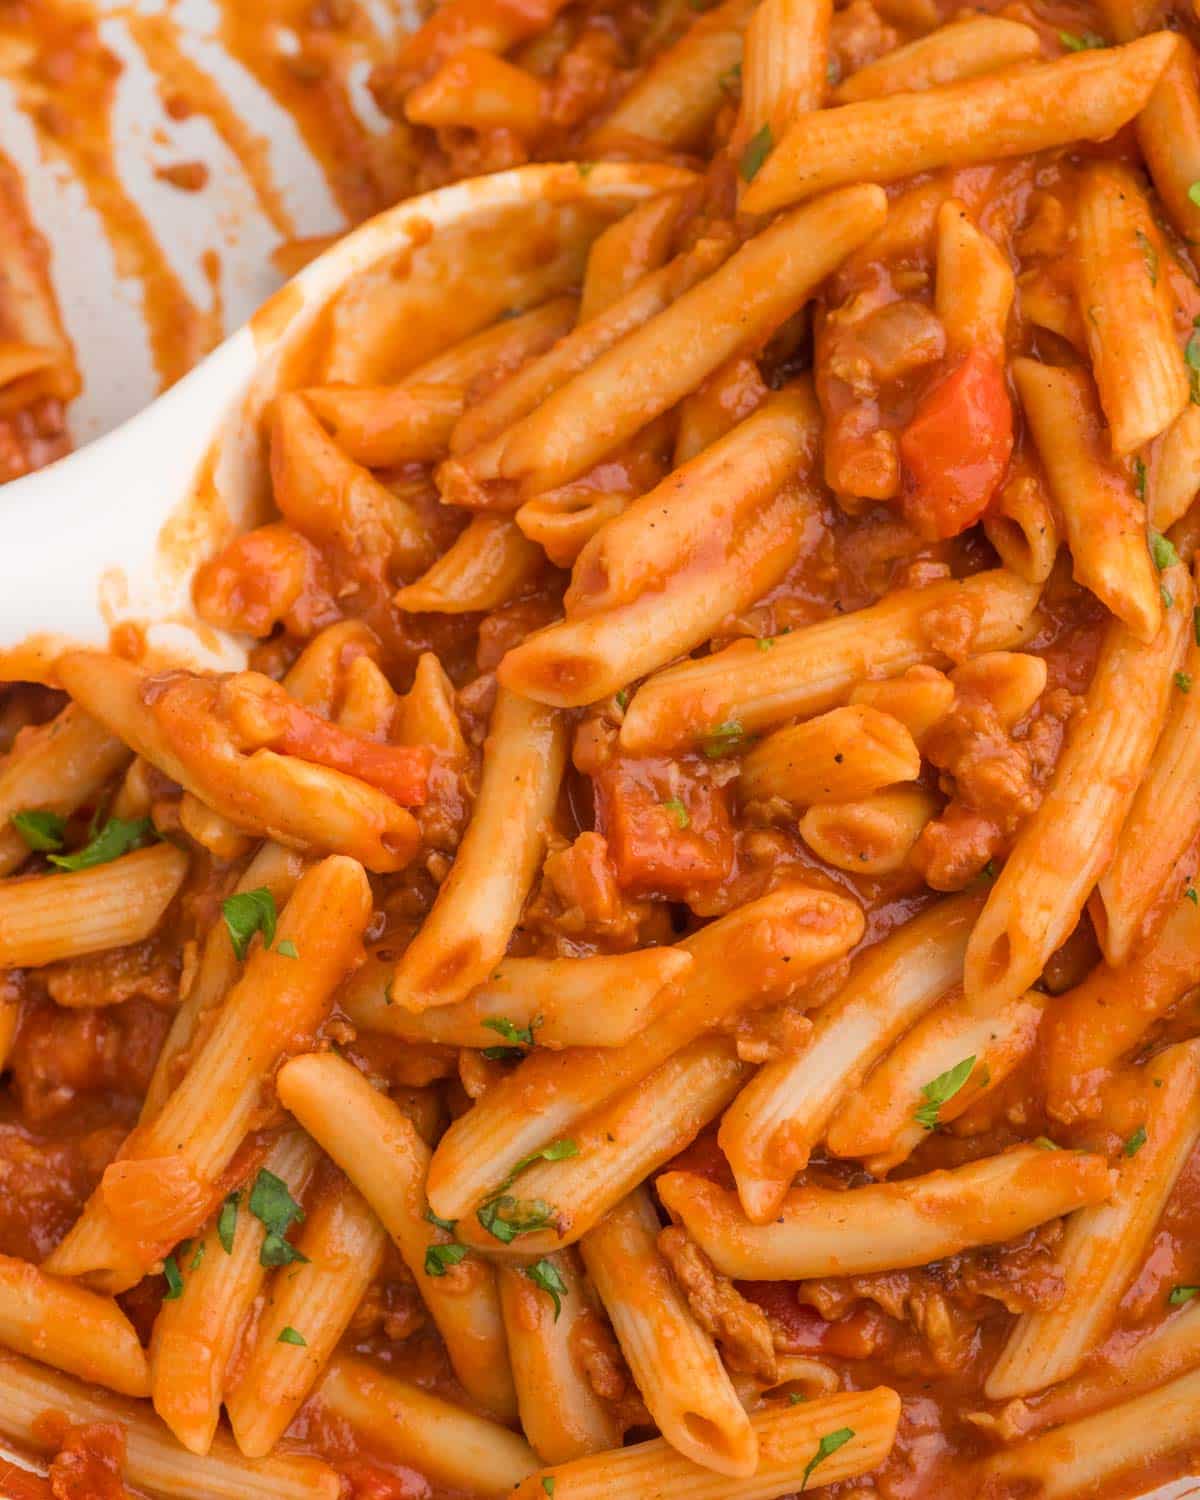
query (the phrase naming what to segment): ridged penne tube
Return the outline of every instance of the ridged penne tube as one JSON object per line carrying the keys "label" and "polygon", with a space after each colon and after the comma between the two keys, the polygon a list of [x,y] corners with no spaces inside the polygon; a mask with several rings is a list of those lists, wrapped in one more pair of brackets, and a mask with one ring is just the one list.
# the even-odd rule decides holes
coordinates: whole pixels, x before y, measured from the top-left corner
{"label": "ridged penne tube", "polygon": [[560,1160],[536,1162],[520,1174],[520,1194],[553,1205],[553,1226],[523,1234],[508,1247],[498,1242],[472,1215],[458,1220],[457,1238],[493,1255],[514,1254],[522,1258],[553,1251],[576,1242],[612,1207],[655,1171],[678,1155],[720,1114],[750,1074],[752,1066],[739,1060],[734,1042],[725,1036],[702,1037],[680,1050],[638,1084],[599,1108],[572,1129],[577,1154]]}
{"label": "ridged penne tube", "polygon": [[374,956],[355,972],[338,998],[354,1025],[409,1040],[483,1049],[497,1045],[508,1021],[516,1029],[531,1031],[533,1045],[558,1049],[570,1046],[619,1046],[631,1040],[674,1002],[672,983],[680,981],[692,967],[692,956],[681,948],[667,947],[580,958],[504,958],[489,977],[462,1002],[413,1013],[386,998],[395,965]]}
{"label": "ridged penne tube", "polygon": [[907,729],[918,747],[922,746],[930,731],[949,711],[955,700],[954,685],[946,674],[932,667],[917,666],[909,669],[899,677],[860,683],[851,690],[849,701],[851,705],[865,705],[902,723]]}
{"label": "ridged penne tube", "polygon": [[421,571],[434,557],[433,539],[417,510],[354,461],[334,442],[300,393],[290,393],[277,398],[271,430],[270,455],[272,494],[285,520],[316,546],[333,547],[373,571],[392,569],[406,575]]}
{"label": "ridged penne tube", "polygon": [[179,673],[160,678],[118,657],[97,652],[73,652],[60,658],[56,667],[70,693],[154,766],[245,831],[308,851],[345,853],[374,871],[396,871],[408,863],[420,843],[420,831],[411,813],[383,790],[339,770],[264,748],[242,753],[224,716],[216,712],[218,700],[236,682],[266,683],[252,672],[234,680]]}
{"label": "ridged penne tube", "polygon": [[1109,425],[1113,452],[1120,456],[1130,454],[1167,429],[1189,403],[1189,380],[1173,326],[1174,300],[1167,274],[1160,274],[1160,258],[1168,253],[1134,173],[1115,162],[1093,162],[1083,170],[1076,199],[1076,242],[1077,294],[1101,405]]}
{"label": "ridged penne tube", "polygon": [[545,351],[572,328],[579,305],[570,297],[557,297],[515,318],[508,318],[459,343],[417,368],[399,385],[380,387],[329,386],[305,388],[303,396],[322,423],[330,429],[334,441],[354,462],[369,467],[383,467],[404,462],[437,458],[446,450],[456,421],[461,417],[472,383],[482,378],[495,379]]}
{"label": "ridged penne tube", "polygon": [[957,167],[1110,137],[1142,109],[1177,46],[1170,33],[1157,33],[1123,47],[1077,54],[998,76],[948,84],[919,93],[900,93],[799,117],[750,186],[742,205],[748,213],[764,213],[844,184],[869,179],[888,182],[944,167]]}
{"label": "ridged penne tube", "polygon": [[1142,640],[1151,640],[1162,618],[1158,581],[1145,544],[1145,515],[1128,481],[1109,459],[1108,440],[1092,382],[1086,371],[1045,365],[1023,357],[1012,361],[1013,376],[1052,491],[1063,516],[1076,581],[1091,591]]}
{"label": "ridged penne tube", "polygon": [[507,1492],[537,1465],[537,1457],[523,1439],[502,1426],[352,1356],[341,1355],[332,1362],[321,1383],[316,1397],[326,1412],[343,1421],[393,1461],[416,1469],[437,1483],[458,1490],[490,1495]]}
{"label": "ridged penne tube", "polygon": [[614,1207],[582,1240],[579,1248],[589,1276],[607,1312],[635,1382],[661,1434],[679,1452],[702,1467],[741,1479],[755,1473],[759,1456],[756,1436],[710,1333],[701,1327],[656,1243],[661,1225],[644,1186]]}
{"label": "ridged penne tube", "polygon": [[974,626],[965,654],[1016,647],[1033,632],[1039,589],[1002,569],[917,589],[896,591],[867,608],[796,629],[763,652],[753,640],[740,641],[712,655],[659,672],[637,691],[627,709],[621,733],[622,748],[631,753],[680,748],[704,740],[719,726],[733,722],[749,733],[764,729],[793,716],[810,716],[840,705],[860,681],[894,677],[918,663],[945,667],[951,662],[940,642],[939,624],[948,609],[968,612]]}
{"label": "ridged penne tube", "polygon": [[617,298],[578,326],[471,408],[457,425],[449,443],[453,454],[462,455],[468,471],[479,479],[495,478],[505,432],[532,412],[573,377],[590,367],[608,350],[667,308],[674,300],[711,273],[727,258],[733,247],[727,236],[704,238],[663,266],[647,272]]}
{"label": "ridged penne tube", "polygon": [[1200,490],[1200,406],[1189,403],[1162,439],[1148,487],[1147,505],[1149,524],[1155,530],[1164,533],[1187,513]]}
{"label": "ridged penne tube", "polygon": [[790,1190],[768,1224],[752,1223],[742,1212],[736,1195],[686,1171],[662,1174],[655,1183],[662,1202],[723,1275],[736,1279],[793,1281],[817,1277],[853,1275],[923,1266],[971,1247],[1004,1243],[1051,1219],[1106,1201],[1114,1189],[1106,1159],[1099,1155],[1021,1146],[961,1167],[844,1191],[807,1186]]}
{"label": "ridged penne tube", "polygon": [[822,1397],[797,1405],[775,1403],[752,1415],[751,1422],[762,1456],[755,1475],[737,1480],[700,1467],[659,1438],[590,1457],[531,1476],[516,1489],[511,1500],[543,1500],[552,1493],[554,1500],[607,1500],[616,1495],[675,1500],[771,1500],[797,1490],[829,1434],[849,1431],[853,1436],[822,1460],[817,1475],[821,1487],[871,1472],[885,1462],[894,1442],[900,1411],[900,1397],[887,1387]]}
{"label": "ridged penne tube", "polygon": [[393,599],[396,607],[410,613],[426,612],[456,614],[491,610],[515,597],[535,581],[545,562],[541,548],[526,538],[515,522],[506,517],[485,515],[476,515],[463,532],[420,578],[400,589]]}
{"label": "ridged penne tube", "polygon": [[31,850],[11,821],[15,814],[29,810],[46,810],[66,817],[94,796],[131,760],[131,751],[105,727],[72,702],[49,723],[25,730],[8,756],[0,762],[0,877],[20,867]]}
{"label": "ridged penne tube", "polygon": [[225,1406],[239,1448],[250,1457],[263,1457],[272,1450],[323,1371],[382,1263],[388,1235],[369,1205],[345,1179],[328,1183],[307,1216],[296,1246],[305,1261],[277,1270],[267,1291],[267,1299],[255,1326],[253,1342],[239,1368],[236,1383],[226,1395]]}
{"label": "ridged penne tube", "polygon": [[501,55],[552,22],[563,0],[552,0],[535,12],[517,13],[498,0],[451,0],[405,36],[396,49],[395,66],[408,87],[430,73],[443,61],[467,47],[482,49]]}
{"label": "ridged penne tube", "polygon": [[1092,914],[1097,936],[1109,966],[1123,968],[1144,938],[1153,906],[1166,894],[1177,896],[1171,885],[1172,872],[1187,853],[1200,827],[1200,809],[1194,792],[1200,778],[1200,647],[1191,631],[1188,636],[1180,672],[1176,676],[1163,729],[1120,832],[1111,864],[1098,881]]}
{"label": "ridged penne tube", "polygon": [[71,1282],[54,1278],[27,1262],[0,1254],[0,1345],[64,1372],[128,1396],[147,1396],[151,1388],[146,1357],[131,1323],[115,1301]]}
{"label": "ridged penne tube", "polygon": [[451,868],[424,923],[398,963],[392,987],[393,1002],[416,1011],[460,1001],[482,982],[503,956],[543,856],[565,764],[567,729],[559,713],[500,689],[492,714],[484,753],[480,785],[470,821]]}
{"label": "ridged penne tube", "polygon": [[680,40],[660,54],[638,78],[609,115],[583,142],[584,153],[602,154],[634,137],[676,147],[693,145],[708,126],[726,98],[723,80],[742,60],[742,34],[755,8],[754,0],[725,0],[724,4],[696,19]]}
{"label": "ridged penne tube", "polygon": [[50,1457],[59,1450],[58,1429],[44,1420],[48,1412],[61,1412],[72,1424],[116,1423],[123,1432],[125,1453],[124,1476],[136,1487],[177,1500],[295,1500],[337,1500],[342,1492],[341,1480],[329,1466],[313,1458],[284,1453],[257,1462],[245,1458],[225,1434],[218,1434],[208,1455],[188,1454],[145,1405],[113,1396],[12,1355],[0,1354],[0,1434],[29,1451]]}
{"label": "ridged penne tube", "polygon": [[[1054,1261],[1064,1289],[1061,1297],[1049,1311],[1025,1313],[1018,1319],[983,1388],[988,1400],[1003,1400],[1041,1390],[1075,1373],[1109,1330],[1121,1298],[1144,1257],[1164,1205],[1200,1134],[1200,1041],[1175,1045],[1142,1064],[1134,1111],[1141,1121],[1120,1156],[1111,1201],[1098,1201],[1069,1222]],[[1068,1153],[1044,1153],[1044,1166]]]}
{"label": "ridged penne tube", "polygon": [[1000,491],[982,521],[984,532],[1008,570],[1030,583],[1041,584],[1048,578],[1053,568],[1060,545],[1060,530],[1058,520],[1040,481],[1027,474],[1014,476]]}
{"label": "ridged penne tube", "polygon": [[[268,1274],[260,1259],[266,1229],[259,1219],[247,1211],[244,1193],[237,1202],[230,1247],[226,1250],[217,1221],[209,1226],[184,1266],[184,1292],[177,1298],[164,1301],[156,1317],[150,1343],[151,1392],[156,1412],[186,1449],[195,1454],[208,1454],[217,1429],[228,1374],[238,1346],[239,1335]],[[264,1159],[263,1166],[286,1184],[293,1199],[299,1203],[319,1156],[318,1147],[302,1132],[290,1131],[280,1137]]]}
{"label": "ridged penne tube", "polygon": [[949,198],[939,209],[936,224],[937,236],[935,310],[945,332],[948,351],[961,357],[977,348],[1004,360],[1008,321],[1016,290],[1015,277],[1006,255],[976,224],[961,201]]}
{"label": "ridged penne tube", "polygon": [[888,202],[881,188],[863,185],[844,189],[776,221],[744,244],[724,265],[600,357],[507,433],[498,467],[502,477],[521,481],[524,498],[577,477],[689,392],[736,352],[756,349],[808,300],[816,286],[885,222]]}
{"label": "ridged penne tube", "polygon": [[1073,719],[1051,781],[1038,808],[1024,824],[972,934],[965,966],[966,994],[982,1004],[1024,992],[1039,977],[1048,958],[1069,936],[1095,883],[1110,863],[1119,835],[1164,723],[1175,673],[1191,623],[1192,588],[1186,570],[1178,564],[1161,575],[1174,601],[1155,640],[1144,645],[1117,619],[1107,625],[1099,660],[1082,706]]}
{"label": "ridged penne tube", "polygon": [[[47,1259],[46,1268],[57,1275],[91,1275],[105,1290],[125,1290],[177,1241],[196,1230],[212,1209],[214,1192],[259,1109],[262,1084],[283,1054],[310,1041],[330,1009],[334,989],[355,961],[371,908],[370,890],[360,865],[334,856],[306,871],[279,920],[275,946],[252,948],[239,983],[232,989],[209,1035],[158,1115],[128,1136],[118,1160],[110,1165],[72,1229]],[[279,951],[290,943],[300,959]]]}
{"label": "ridged penne tube", "polygon": [[418,659],[410,690],[397,700],[393,728],[400,742],[410,744],[426,744],[453,764],[465,762],[468,752],[457,712],[454,686],[434,652],[423,652]]}
{"label": "ridged penne tube", "polygon": [[[679,984],[672,1008],[624,1047],[537,1051],[493,1087],[452,1125],[440,1142],[431,1167],[429,1193],[434,1210],[446,1218],[460,1218],[525,1157],[558,1138],[595,1109],[641,1081],[699,1035],[749,1005],[794,991],[809,972],[844,955],[860,939],[864,924],[860,908],[849,899],[800,884],[785,884],[770,894],[745,904],[699,931],[681,944],[694,958],[693,968]],[[537,1098],[538,1111],[532,1114],[521,1101]]]}
{"label": "ridged penne tube", "polygon": [[[207,932],[193,980],[183,997],[161,1047],[143,1101],[140,1118],[144,1124],[157,1114],[180,1078],[201,1026],[220,1004],[239,976],[239,962],[224,918],[219,918]],[[282,911],[306,865],[300,854],[268,841],[253,858],[235,887],[235,894],[268,889],[278,911]]]}
{"label": "ridged penne tube", "polygon": [[640,204],[602,232],[594,241],[588,256],[578,316],[581,326],[622,298],[645,274],[660,268],[669,257],[682,205],[681,196],[678,192],[667,192]]}
{"label": "ridged penne tube", "polygon": [[902,723],[887,714],[862,704],[835,709],[792,727],[775,731],[752,749],[742,762],[739,792],[744,802],[779,798],[793,806],[806,807],[818,802],[850,801],[892,784],[913,779],[920,773],[921,757],[911,735]]}
{"label": "ridged penne tube", "polygon": [[814,502],[796,481],[813,463],[820,415],[806,381],[772,395],[757,412],[633,504],[596,534],[579,555],[565,599],[567,618],[533,635],[507,653],[497,672],[501,683],[512,691],[559,706],[579,706],[602,698],[707,640],[729,613],[745,609],[783,577],[800,551]]}
{"label": "ridged penne tube", "polygon": [[1190,1446],[1200,1417],[1200,1371],[1193,1371],[1157,1389],[1096,1414],[1019,1443],[974,1465],[974,1475],[985,1493],[1018,1493],[1032,1484],[1044,1500],[1061,1500],[1097,1490],[1123,1473],[1133,1483],[1152,1470],[1156,1460]]}
{"label": "ridged penne tube", "polygon": [[756,359],[748,355],[736,355],[712,373],[695,392],[685,398],[676,412],[673,466],[678,468],[727,435],[733,427],[751,415],[769,396]]}
{"label": "ridged penne tube", "polygon": [[960,980],[970,930],[983,902],[974,894],[943,900],[858,957],[842,990],[818,1012],[808,1044],[799,1055],[765,1064],[740,1094],[723,1119],[718,1140],[733,1170],[744,1209],[755,1222],[767,1223],[789,1187],[793,1175],[804,1167],[837,1109],[896,1040]]}
{"label": "ridged penne tube", "polygon": [[1047,1015],[1042,1037],[1045,1060],[1046,1100],[1051,1117],[1068,1123],[1101,1113],[1104,1084],[1123,1056],[1131,1053],[1158,1019],[1195,984],[1195,958],[1200,942],[1200,906],[1184,896],[1181,889],[1190,872],[1176,871],[1180,893],[1154,943],[1137,952],[1123,968],[1114,969],[1105,964],[1098,965],[1080,984],[1058,997]]}
{"label": "ridged penne tube", "polygon": [[292,698],[324,717],[333,720],[344,693],[347,668],[354,659],[363,654],[377,663],[381,655],[381,646],[376,634],[360,620],[343,620],[322,629],[308,642],[282,679],[282,685]]}
{"label": "ridged penne tube", "polygon": [[904,92],[920,91],[992,73],[1040,56],[1040,43],[1036,30],[1019,22],[990,16],[978,16],[941,27],[862,66],[833,91],[832,102],[838,105],[885,98]]}
{"label": "ridged penne tube", "polygon": [[742,99],[731,145],[740,151],[765,128],[767,142],[778,141],[795,116],[820,107],[826,91],[832,0],[763,0],[752,16],[746,29],[741,73]]}
{"label": "ridged penne tube", "polygon": [[520,1269],[499,1266],[497,1277],[514,1379],[516,1385],[522,1430],[543,1464],[560,1463],[618,1446],[623,1432],[617,1412],[594,1391],[574,1350],[589,1326],[597,1321],[593,1292],[583,1274],[574,1250],[565,1250],[535,1263],[540,1278],[555,1285],[554,1296]]}
{"label": "ridged penne tube", "polygon": [[450,1243],[450,1236],[427,1217],[426,1187],[430,1150],[407,1115],[387,1096],[376,1091],[356,1069],[332,1052],[295,1057],[278,1072],[277,1087],[281,1101],[343,1170],[377,1214],[400,1253],[444,1341],[457,1377],[470,1396],[504,1422],[516,1415],[516,1404],[493,1270],[476,1256],[431,1275],[426,1265],[429,1249]]}
{"label": "ridged penne tube", "polygon": [[845,1100],[827,1131],[826,1146],[834,1156],[862,1158],[873,1177],[882,1177],[906,1159],[930,1132],[916,1116],[923,1103],[925,1086],[971,1057],[975,1060],[964,1087],[937,1108],[936,1124],[943,1127],[1000,1085],[1033,1050],[1046,998],[1033,990],[988,1010],[971,1006],[960,996],[951,996],[914,1026]]}
{"label": "ridged penne tube", "polygon": [[152,933],[181,886],[188,867],[188,855],[170,845],[160,844],[100,865],[76,871],[0,881],[0,968],[35,967],[140,942]]}
{"label": "ridged penne tube", "polygon": [[542,83],[530,73],[481,48],[466,47],[445,61],[432,78],[411,90],[406,99],[405,112],[408,121],[436,129],[455,128],[483,131],[507,129],[523,140],[535,135],[542,121],[545,97]]}

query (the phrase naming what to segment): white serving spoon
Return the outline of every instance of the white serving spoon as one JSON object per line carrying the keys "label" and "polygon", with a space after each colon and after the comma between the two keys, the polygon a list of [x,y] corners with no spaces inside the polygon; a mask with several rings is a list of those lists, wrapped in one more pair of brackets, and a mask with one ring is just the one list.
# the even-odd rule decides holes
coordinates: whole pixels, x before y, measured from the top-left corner
{"label": "white serving spoon", "polygon": [[571,163],[525,167],[459,183],[401,203],[346,235],[281,288],[252,319],[168,392],[124,424],[74,454],[0,489],[0,680],[52,681],[53,659],[69,645],[105,646],[117,625],[136,625],[154,658],[234,670],[246,659],[244,643],[195,619],[190,596],[193,573],[224,538],[254,522],[262,512],[266,474],[261,416],[273,396],[286,385],[289,355],[303,346],[321,314],[353,278],[427,244],[432,237],[522,203],[612,205],[614,218],[638,201],[691,178],[669,166],[597,165],[585,173]]}

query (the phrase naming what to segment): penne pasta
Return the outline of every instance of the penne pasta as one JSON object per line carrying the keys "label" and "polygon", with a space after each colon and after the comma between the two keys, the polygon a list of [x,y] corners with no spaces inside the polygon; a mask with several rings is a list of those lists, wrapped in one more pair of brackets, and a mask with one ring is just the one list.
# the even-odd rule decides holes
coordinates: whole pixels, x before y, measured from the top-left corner
{"label": "penne pasta", "polygon": [[1150,526],[1163,534],[1186,514],[1200,491],[1200,407],[1189,403],[1162,439],[1152,477],[1148,485],[1147,508]]}
{"label": "penne pasta", "polygon": [[832,102],[839,105],[889,97],[898,93],[919,91],[998,72],[1040,56],[1040,44],[1036,30],[1015,20],[981,15],[941,27],[862,66],[833,91]]}
{"label": "penne pasta", "polygon": [[763,801],[775,798],[801,808],[819,802],[851,801],[898,782],[914,779],[920,772],[921,757],[911,735],[901,722],[874,708],[861,704],[835,709],[793,727],[777,730],[754,747],[742,762],[739,790],[746,801]]}
{"label": "penne pasta", "polygon": [[681,194],[667,192],[639,205],[607,228],[596,238],[589,252],[578,313],[579,325],[587,323],[625,296],[647,274],[662,267],[668,260],[682,208]]}
{"label": "penne pasta", "polygon": [[399,590],[393,599],[397,607],[411,614],[424,612],[456,614],[491,610],[519,595],[534,584],[544,564],[543,552],[535,543],[527,539],[515,522],[504,517],[477,515],[449,549],[419,578]]}
{"label": "penne pasta", "polygon": [[742,96],[738,118],[730,144],[744,155],[750,141],[758,139],[768,146],[782,137],[788,125],[798,115],[819,108],[826,91],[832,0],[766,0],[756,9],[747,26],[741,72]]}

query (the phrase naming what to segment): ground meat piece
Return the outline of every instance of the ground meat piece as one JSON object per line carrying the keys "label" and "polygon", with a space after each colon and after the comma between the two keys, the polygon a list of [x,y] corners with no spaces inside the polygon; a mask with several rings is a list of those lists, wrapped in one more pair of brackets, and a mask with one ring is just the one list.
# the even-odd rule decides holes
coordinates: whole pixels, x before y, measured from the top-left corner
{"label": "ground meat piece", "polygon": [[56,1141],[41,1141],[22,1125],[10,1120],[0,1122],[0,1252],[35,1262],[43,1260],[75,1219],[108,1163],[118,1151],[132,1123],[132,1113],[129,1122],[108,1124]]}
{"label": "ground meat piece", "polygon": [[123,1428],[115,1423],[99,1423],[82,1426],[65,1426],[61,1415],[44,1419],[59,1425],[60,1431],[53,1440],[60,1448],[50,1465],[47,1478],[53,1500],[132,1500],[122,1478],[125,1459],[125,1438]]}
{"label": "ground meat piece", "polygon": [[177,1005],[179,990],[179,969],[177,961],[165,955],[159,943],[152,941],[46,966],[39,974],[50,996],[58,1005],[73,1009],[120,1004],[133,999],[144,999],[161,1008],[170,1009]]}
{"label": "ground meat piece", "polygon": [[141,999],[106,1008],[63,1009],[48,1001],[30,1001],[25,1008],[11,1058],[12,1082],[25,1119],[35,1124],[58,1116],[71,1109],[83,1093],[113,1093],[136,1098],[144,1096],[171,1017],[148,1001]]}
{"label": "ground meat piece", "polygon": [[964,1369],[973,1357],[978,1320],[956,1305],[933,1277],[920,1270],[913,1270],[814,1280],[802,1284],[796,1289],[799,1301],[815,1307],[830,1323],[845,1317],[858,1301],[871,1301],[896,1321],[908,1323],[923,1339],[936,1367],[944,1372]]}
{"label": "ground meat piece", "polygon": [[696,1320],[719,1341],[730,1368],[748,1372],[769,1385],[777,1380],[777,1365],[769,1321],[762,1309],[742,1296],[728,1279],[718,1273],[702,1250],[678,1226],[669,1226],[658,1237],[658,1248],[670,1266],[686,1296]]}

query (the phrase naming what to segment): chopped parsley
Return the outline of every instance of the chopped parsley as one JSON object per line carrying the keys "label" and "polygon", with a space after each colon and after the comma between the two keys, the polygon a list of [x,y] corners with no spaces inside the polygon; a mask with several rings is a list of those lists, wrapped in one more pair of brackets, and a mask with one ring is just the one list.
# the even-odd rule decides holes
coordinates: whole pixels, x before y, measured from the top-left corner
{"label": "chopped parsley", "polygon": [[1044,1136],[1039,1136],[1031,1143],[1036,1147],[1043,1150],[1054,1151],[1062,1149],[1058,1144],[1048,1137]]}
{"label": "chopped parsley", "polygon": [[427,1206],[423,1215],[425,1221],[452,1235],[456,1230],[457,1220],[447,1220],[438,1216]]}
{"label": "chopped parsley", "polygon": [[502,1243],[511,1244],[518,1236],[539,1231],[553,1226],[557,1210],[541,1199],[522,1200],[508,1194],[500,1194],[481,1205],[477,1211],[477,1219],[484,1230]]}
{"label": "chopped parsley", "polygon": [[756,643],[758,651],[767,651],[774,647],[775,643],[775,639],[773,636],[759,637]]}
{"label": "chopped parsley", "polygon": [[1135,234],[1152,287],[1156,287],[1158,282],[1159,266],[1159,258],[1157,250],[1143,231],[1138,229]]}
{"label": "chopped parsley", "polygon": [[745,737],[743,726],[737,720],[727,720],[715,727],[702,743],[701,748],[704,755],[711,760],[721,758],[740,747]]}
{"label": "chopped parsley", "polygon": [[1200,906],[1200,896],[1195,887],[1190,884],[1185,888],[1184,895],[1185,899],[1189,900],[1192,904]]}
{"label": "chopped parsley", "polygon": [[769,123],[765,123],[754,135],[743,150],[739,164],[740,175],[747,184],[754,180],[774,145],[773,134]]}
{"label": "chopped parsley", "polygon": [[1168,1299],[1169,1305],[1180,1305],[1190,1301],[1200,1292],[1200,1286],[1190,1285],[1180,1285],[1173,1287],[1169,1294]]}
{"label": "chopped parsley", "polygon": [[1175,548],[1168,538],[1153,529],[1149,531],[1149,544],[1152,557],[1157,569],[1161,572],[1172,566],[1177,565],[1180,560]]}
{"label": "chopped parsley", "polygon": [[49,861],[58,868],[67,871],[76,871],[111,862],[132,851],[145,839],[158,837],[149,817],[129,820],[114,817],[108,819],[102,828],[91,837],[87,845],[71,854],[50,854]]}
{"label": "chopped parsley", "polygon": [[796,1392],[790,1392],[788,1396],[789,1404],[794,1406],[806,1402],[807,1398],[804,1394]]}
{"label": "chopped parsley", "polygon": [[1191,184],[1188,191],[1188,197],[1194,206],[1200,207],[1200,180]]}
{"label": "chopped parsley", "polygon": [[1131,1158],[1135,1156],[1145,1144],[1147,1139],[1147,1133],[1144,1125],[1138,1127],[1125,1142],[1122,1149],[1125,1156]]}
{"label": "chopped parsley", "polygon": [[940,1108],[960,1091],[967,1081],[977,1059],[973,1055],[964,1059],[923,1086],[921,1091],[925,1102],[918,1107],[913,1118],[927,1130],[933,1131],[938,1126]]}
{"label": "chopped parsley", "polygon": [[541,1023],[541,1017],[536,1017],[526,1028],[520,1028],[508,1018],[503,1016],[486,1018],[481,1023],[485,1028],[493,1030],[514,1046],[534,1046],[533,1030]]}
{"label": "chopped parsley", "polygon": [[237,893],[222,901],[221,910],[238,960],[244,960],[254,934],[261,931],[265,947],[269,948],[274,941],[277,921],[277,911],[273,894],[264,886],[251,891]]}
{"label": "chopped parsley", "polygon": [[1103,37],[1093,31],[1086,31],[1076,34],[1060,29],[1058,36],[1061,44],[1070,52],[1079,52],[1089,50],[1097,50],[1106,48],[1108,44]]}
{"label": "chopped parsley", "polygon": [[66,819],[60,815],[47,810],[28,809],[12,814],[11,822],[29,849],[36,852],[43,852],[61,849],[64,841]]}
{"label": "chopped parsley", "polygon": [[289,1325],[283,1328],[278,1335],[277,1342],[302,1347],[307,1347],[307,1342],[304,1336],[293,1327]]}
{"label": "chopped parsley", "polygon": [[164,1258],[163,1273],[168,1287],[164,1295],[164,1301],[178,1300],[183,1295],[184,1285],[183,1278],[178,1265],[175,1254],[171,1254]]}
{"label": "chopped parsley", "polygon": [[1179,690],[1184,693],[1190,693],[1192,686],[1192,678],[1190,674],[1178,670],[1174,675],[1174,683]]}
{"label": "chopped parsley", "polygon": [[1145,500],[1147,480],[1147,470],[1144,461],[1138,456],[1133,461],[1133,467],[1136,493],[1140,499]]}
{"label": "chopped parsley", "polygon": [[267,1232],[260,1250],[260,1264],[266,1267],[279,1267],[298,1261],[307,1263],[307,1258],[286,1239],[286,1234],[291,1225],[304,1220],[304,1211],[292,1197],[286,1183],[266,1168],[261,1168],[251,1189],[248,1204],[249,1212],[262,1223]]}
{"label": "chopped parsley", "polygon": [[299,959],[299,954],[295,944],[289,939],[285,939],[276,946],[276,952],[280,955],[290,959]]}
{"label": "chopped parsley", "polygon": [[433,1277],[442,1277],[446,1275],[449,1268],[457,1265],[469,1254],[469,1247],[458,1243],[443,1245],[432,1245],[426,1248],[424,1260],[425,1275]]}
{"label": "chopped parsley", "polygon": [[542,1488],[548,1497],[553,1497],[555,1490],[555,1485],[556,1481],[554,1476],[544,1476],[541,1481]]}
{"label": "chopped parsley", "polygon": [[630,696],[628,690],[623,688],[616,693],[615,698],[618,707],[624,710],[628,705]]}
{"label": "chopped parsley", "polygon": [[687,829],[690,824],[690,816],[684,803],[679,798],[673,798],[661,803],[662,808],[672,815],[677,826],[681,831]]}
{"label": "chopped parsley", "polygon": [[561,1311],[561,1299],[568,1294],[568,1289],[558,1269],[550,1259],[543,1258],[524,1269],[523,1274],[551,1298],[554,1308],[554,1322],[558,1321]]}
{"label": "chopped parsley", "polygon": [[820,1464],[848,1442],[855,1436],[854,1429],[842,1428],[825,1435],[820,1439],[816,1452],[804,1470],[799,1493],[804,1493],[812,1474]]}
{"label": "chopped parsley", "polygon": [[206,1244],[202,1239],[198,1244],[189,1265],[189,1270],[194,1272],[198,1270],[204,1258],[206,1250]]}
{"label": "chopped parsley", "polygon": [[229,1194],[224,1201],[219,1214],[217,1226],[218,1240],[226,1254],[232,1254],[236,1231],[239,1204],[242,1194],[236,1191]]}

